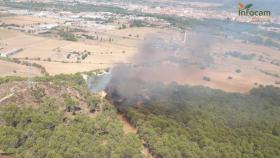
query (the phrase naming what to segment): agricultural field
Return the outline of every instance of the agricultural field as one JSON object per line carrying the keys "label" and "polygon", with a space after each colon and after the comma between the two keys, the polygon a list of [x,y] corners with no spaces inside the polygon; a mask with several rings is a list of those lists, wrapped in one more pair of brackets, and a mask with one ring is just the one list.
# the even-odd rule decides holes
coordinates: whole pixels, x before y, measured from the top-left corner
{"label": "agricultural field", "polygon": [[[38,36],[36,36],[11,30],[1,29],[0,39],[1,49],[3,52],[11,50],[15,48],[19,48],[24,49],[20,52],[12,56],[14,58],[18,58],[24,60],[33,60],[33,62],[41,64],[46,66],[47,70],[50,74],[69,73],[75,73],[81,71],[87,71],[102,68],[106,66],[111,66],[120,63],[130,63],[129,59],[137,52],[137,46],[141,40],[134,37],[130,37],[128,33],[127,38],[122,34],[123,30],[117,30],[115,34],[108,32],[103,36],[111,36],[115,40],[111,42],[105,41],[98,41],[86,40],[76,41],[76,42]],[[137,30],[142,33],[138,36],[142,38],[147,34],[151,32],[157,32],[158,30],[154,29],[142,28],[138,28]],[[57,66],[62,69],[53,69],[50,67],[55,67]],[[130,28],[126,30],[130,33]],[[135,29],[132,29],[132,33]]]}
{"label": "agricultural field", "polygon": [[47,72],[51,75],[60,74],[73,74],[79,72],[84,72],[93,70],[104,69],[114,66],[110,63],[109,64],[95,63],[69,63],[55,62],[41,61],[37,61],[35,62],[41,65],[46,68]]}
{"label": "agricultural field", "polygon": [[[179,82],[182,83],[194,85],[205,85],[217,89],[222,89],[231,92],[248,92],[251,88],[256,87],[262,85],[270,85],[279,86],[279,84],[275,84],[280,81],[280,67],[276,64],[272,64],[272,62],[278,63],[280,60],[280,55],[278,50],[268,47],[251,44],[245,44],[238,41],[220,40],[212,46],[210,50],[214,59],[214,64],[205,69],[201,69],[192,67],[178,72],[178,75],[183,74],[191,74],[191,76],[183,75],[180,77]],[[241,55],[241,57],[226,55],[227,52],[239,52],[244,56],[244,60]],[[204,76],[207,76],[211,78],[210,82],[205,81],[200,79]],[[235,71],[240,70],[240,73]],[[247,77],[250,76],[250,79]]]}
{"label": "agricultural field", "polygon": [[59,20],[52,18],[41,17],[27,16],[10,16],[6,17],[1,17],[0,19],[0,23],[4,23],[10,25],[18,25],[22,27],[27,26],[29,26],[41,24],[51,24],[55,23],[60,24],[64,22],[63,20]]}
{"label": "agricultural field", "polygon": [[[186,27],[186,30],[179,30],[177,24],[181,22],[185,25],[188,25],[188,21],[186,22],[181,19],[171,19],[177,27],[173,27],[139,26],[135,27],[131,26],[131,21],[121,20],[111,20],[107,16],[110,14],[102,14],[105,18],[98,19],[83,17],[86,13],[79,13],[82,18],[78,18],[81,22],[73,20],[65,21],[57,18],[53,18],[30,16],[9,16],[0,18],[1,22],[10,25],[18,25],[24,27],[32,26],[36,27],[42,24],[57,24],[57,26],[41,33],[31,33],[27,31],[23,32],[2,28],[0,31],[0,52],[5,52],[17,49],[21,49],[21,51],[11,56],[11,58],[16,58],[22,61],[38,64],[45,68],[47,74],[51,75],[60,74],[69,74],[100,69],[113,68],[121,64],[138,65],[136,57],[143,52],[152,56],[157,49],[170,53],[167,58],[176,58],[177,61],[170,62],[169,59],[159,58],[163,61],[151,61],[159,64],[168,73],[163,73],[162,69],[157,67],[153,68],[149,75],[140,75],[138,77],[148,81],[157,81],[159,77],[164,83],[170,83],[174,81],[180,84],[201,85],[230,92],[240,92],[245,93],[254,87],[269,85],[279,86],[280,78],[280,73],[279,69],[280,61],[280,56],[279,49],[273,47],[277,42],[277,37],[273,36],[269,33],[257,34],[253,39],[255,40],[261,37],[266,41],[271,37],[272,41],[276,41],[269,46],[265,41],[261,44],[257,44],[247,39],[241,40],[244,34],[252,36],[252,32],[242,32],[236,39],[233,33],[238,30],[239,25],[241,29],[254,28],[249,25],[233,24],[228,24],[224,22],[207,20],[202,22],[202,26],[198,23],[196,28]],[[204,24],[214,27],[217,25],[232,30],[218,33],[210,31]],[[210,61],[209,65],[189,64],[193,59],[195,62]],[[60,14],[68,18],[78,17],[67,12]],[[183,68],[176,68],[176,65],[181,65],[183,61]],[[194,7],[198,5],[203,5],[199,3],[193,3]],[[148,42],[152,43],[149,46],[144,44]],[[146,58],[149,63],[150,60],[148,55]],[[167,52],[173,49],[174,52]],[[182,51],[180,47],[184,47]],[[7,75],[3,73],[2,76]]]}
{"label": "agricultural field", "polygon": [[[96,33],[100,36],[107,37],[112,37],[113,41],[105,41],[82,39],[77,42],[31,35],[15,31],[1,29],[0,40],[2,51],[7,51],[16,48],[22,48],[22,51],[12,56],[13,58],[17,58],[42,65],[50,75],[65,73],[65,74],[89,71],[104,68],[113,67],[121,63],[129,64],[133,64],[135,55],[140,52],[139,47],[146,37],[156,36],[159,34],[172,35],[178,42],[182,41],[183,35],[177,31],[148,28],[130,28]],[[196,66],[189,66],[182,69],[177,69],[172,72],[176,78],[176,82],[181,84],[198,85],[202,85],[231,92],[246,92],[254,87],[262,85],[274,85],[278,86],[280,72],[277,65],[270,62],[280,61],[280,55],[278,50],[268,47],[251,44],[247,44],[236,40],[224,39],[220,37],[213,37],[214,42],[209,49],[214,61],[212,65],[204,69]],[[154,71],[153,74],[147,77],[143,76],[145,80],[152,80],[160,76],[166,84],[174,81],[174,78],[170,78],[169,74],[164,75],[159,71]],[[226,54],[229,52],[240,52],[236,54]],[[171,66],[165,63],[166,70]],[[203,77],[209,78],[207,82]],[[253,77],[248,81],[248,76]],[[241,59],[244,55],[246,59]],[[240,69],[240,72],[235,72]],[[1,73],[4,75],[7,73]]]}
{"label": "agricultural field", "polygon": [[0,60],[0,72],[1,76],[15,76],[30,77],[40,76],[42,75],[40,69],[39,69],[35,67],[30,67],[23,65],[18,64],[6,61]]}

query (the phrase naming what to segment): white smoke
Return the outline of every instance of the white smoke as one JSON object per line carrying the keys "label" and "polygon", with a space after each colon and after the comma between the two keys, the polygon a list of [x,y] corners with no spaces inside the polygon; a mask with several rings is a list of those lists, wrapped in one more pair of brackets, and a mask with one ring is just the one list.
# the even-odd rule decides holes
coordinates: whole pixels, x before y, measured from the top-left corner
{"label": "white smoke", "polygon": [[104,91],[106,87],[109,83],[111,81],[112,75],[111,70],[107,71],[109,72],[105,71],[101,73],[103,74],[93,75],[88,77],[87,81],[87,85],[90,91],[90,92],[95,93],[99,92]]}

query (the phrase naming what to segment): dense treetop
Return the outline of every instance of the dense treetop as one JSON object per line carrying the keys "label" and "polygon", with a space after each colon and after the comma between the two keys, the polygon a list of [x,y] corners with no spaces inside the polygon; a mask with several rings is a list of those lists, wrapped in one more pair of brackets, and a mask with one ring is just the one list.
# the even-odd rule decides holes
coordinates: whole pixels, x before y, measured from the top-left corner
{"label": "dense treetop", "polygon": [[271,86],[260,88],[255,88],[248,94],[228,93],[218,90],[202,87],[179,86],[175,84],[167,85],[158,84],[154,85],[141,86],[146,88],[145,94],[150,94],[150,101],[144,100],[141,105],[134,106],[133,100],[139,102],[139,97],[125,98],[122,103],[118,102],[121,98],[117,97],[118,109],[123,112],[131,123],[137,128],[141,138],[145,140],[146,144],[155,157],[174,158],[174,157],[183,158],[277,158],[280,154],[280,89]]}

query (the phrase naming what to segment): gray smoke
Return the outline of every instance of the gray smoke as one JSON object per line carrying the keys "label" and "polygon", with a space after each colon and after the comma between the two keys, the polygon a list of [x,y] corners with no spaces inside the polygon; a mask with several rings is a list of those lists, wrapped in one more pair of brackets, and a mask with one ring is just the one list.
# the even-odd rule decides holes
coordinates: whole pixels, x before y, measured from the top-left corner
{"label": "gray smoke", "polygon": [[177,65],[181,67],[187,64],[194,64],[200,66],[208,66],[212,64],[213,60],[209,51],[214,41],[214,39],[208,34],[204,32],[202,33],[191,33],[187,34],[188,40],[184,43],[182,39],[178,40],[170,34],[164,34],[166,35],[159,34],[155,34],[147,36],[145,40],[139,45],[138,52],[133,58],[133,62],[137,65],[149,65],[151,66],[156,65],[156,67],[160,67],[164,63],[171,63]]}
{"label": "gray smoke", "polygon": [[147,87],[144,86],[143,82],[151,83],[155,85],[158,84],[176,82],[180,79],[187,77],[192,74],[187,73],[192,67],[203,68],[210,66],[213,62],[213,60],[210,52],[212,44],[215,40],[210,37],[212,36],[204,32],[205,33],[197,33],[188,34],[188,40],[184,43],[182,37],[180,40],[171,34],[155,34],[147,36],[143,42],[138,46],[138,53],[130,59],[134,65],[119,65],[113,68],[111,81],[107,87],[107,92],[112,90],[115,91],[124,98],[134,98],[137,96],[147,98],[148,94],[145,95]]}
{"label": "gray smoke", "polygon": [[112,76],[111,70],[108,72],[104,71],[102,74],[94,75],[88,77],[87,82],[88,87],[90,91],[94,93],[104,91],[104,90],[111,80]]}

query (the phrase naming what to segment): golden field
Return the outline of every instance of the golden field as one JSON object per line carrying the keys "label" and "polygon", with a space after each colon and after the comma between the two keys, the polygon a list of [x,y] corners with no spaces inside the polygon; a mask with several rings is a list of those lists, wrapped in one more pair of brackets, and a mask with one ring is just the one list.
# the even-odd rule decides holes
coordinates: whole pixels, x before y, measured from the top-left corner
{"label": "golden field", "polygon": [[[182,40],[183,34],[173,30],[156,28],[143,27],[141,28],[133,28],[106,30],[91,30],[89,34],[94,33],[101,37],[105,37],[103,41],[95,40],[80,39],[75,42],[62,40],[54,37],[37,36],[12,30],[0,29],[0,51],[8,51],[17,48],[22,48],[22,51],[12,57],[37,63],[45,67],[48,73],[52,75],[63,73],[67,74],[72,73],[81,72],[112,67],[120,63],[133,63],[131,59],[138,51],[138,45],[148,36],[156,34],[169,34],[177,38]],[[271,59],[280,60],[280,54],[279,50],[268,47],[251,44],[246,44],[236,40],[228,39],[223,39],[217,38],[215,43],[209,48],[209,52],[214,53],[215,60],[213,65],[204,69],[191,66],[176,70],[172,74],[178,76],[176,80],[179,84],[201,85],[233,92],[247,92],[252,88],[261,85],[272,85],[279,86],[275,84],[280,78],[265,74],[259,70],[275,74],[280,75],[280,68],[267,62],[262,62],[257,59],[261,56]],[[25,17],[10,17],[5,19],[1,18],[1,21],[22,25],[36,23],[45,21],[49,23],[60,22],[53,19],[45,19]],[[16,75],[22,75],[26,74],[26,67],[12,63],[1,61],[1,65],[0,72],[1,76],[14,75],[14,69],[18,69]],[[228,51],[241,51],[242,53],[255,54],[256,58],[252,60],[243,60],[231,57],[225,57],[224,53]],[[72,52],[91,52],[84,60],[77,61],[66,57]],[[150,78],[149,80],[156,78],[162,78],[166,83],[173,81],[168,75],[163,75],[155,70],[154,74],[144,79]],[[208,82],[202,79],[205,76],[210,77],[212,81]],[[41,75],[34,68],[34,75]],[[108,42],[107,38],[112,38],[114,41]],[[236,73],[237,68],[241,70],[241,73]],[[170,65],[166,65],[167,70]],[[228,79],[230,77],[233,79]]]}
{"label": "golden field", "polygon": [[0,22],[2,22],[6,24],[13,24],[21,26],[26,26],[40,24],[46,24],[61,23],[65,22],[63,20],[59,20],[51,18],[41,17],[22,16],[11,16],[7,17],[2,17],[0,18]]}

